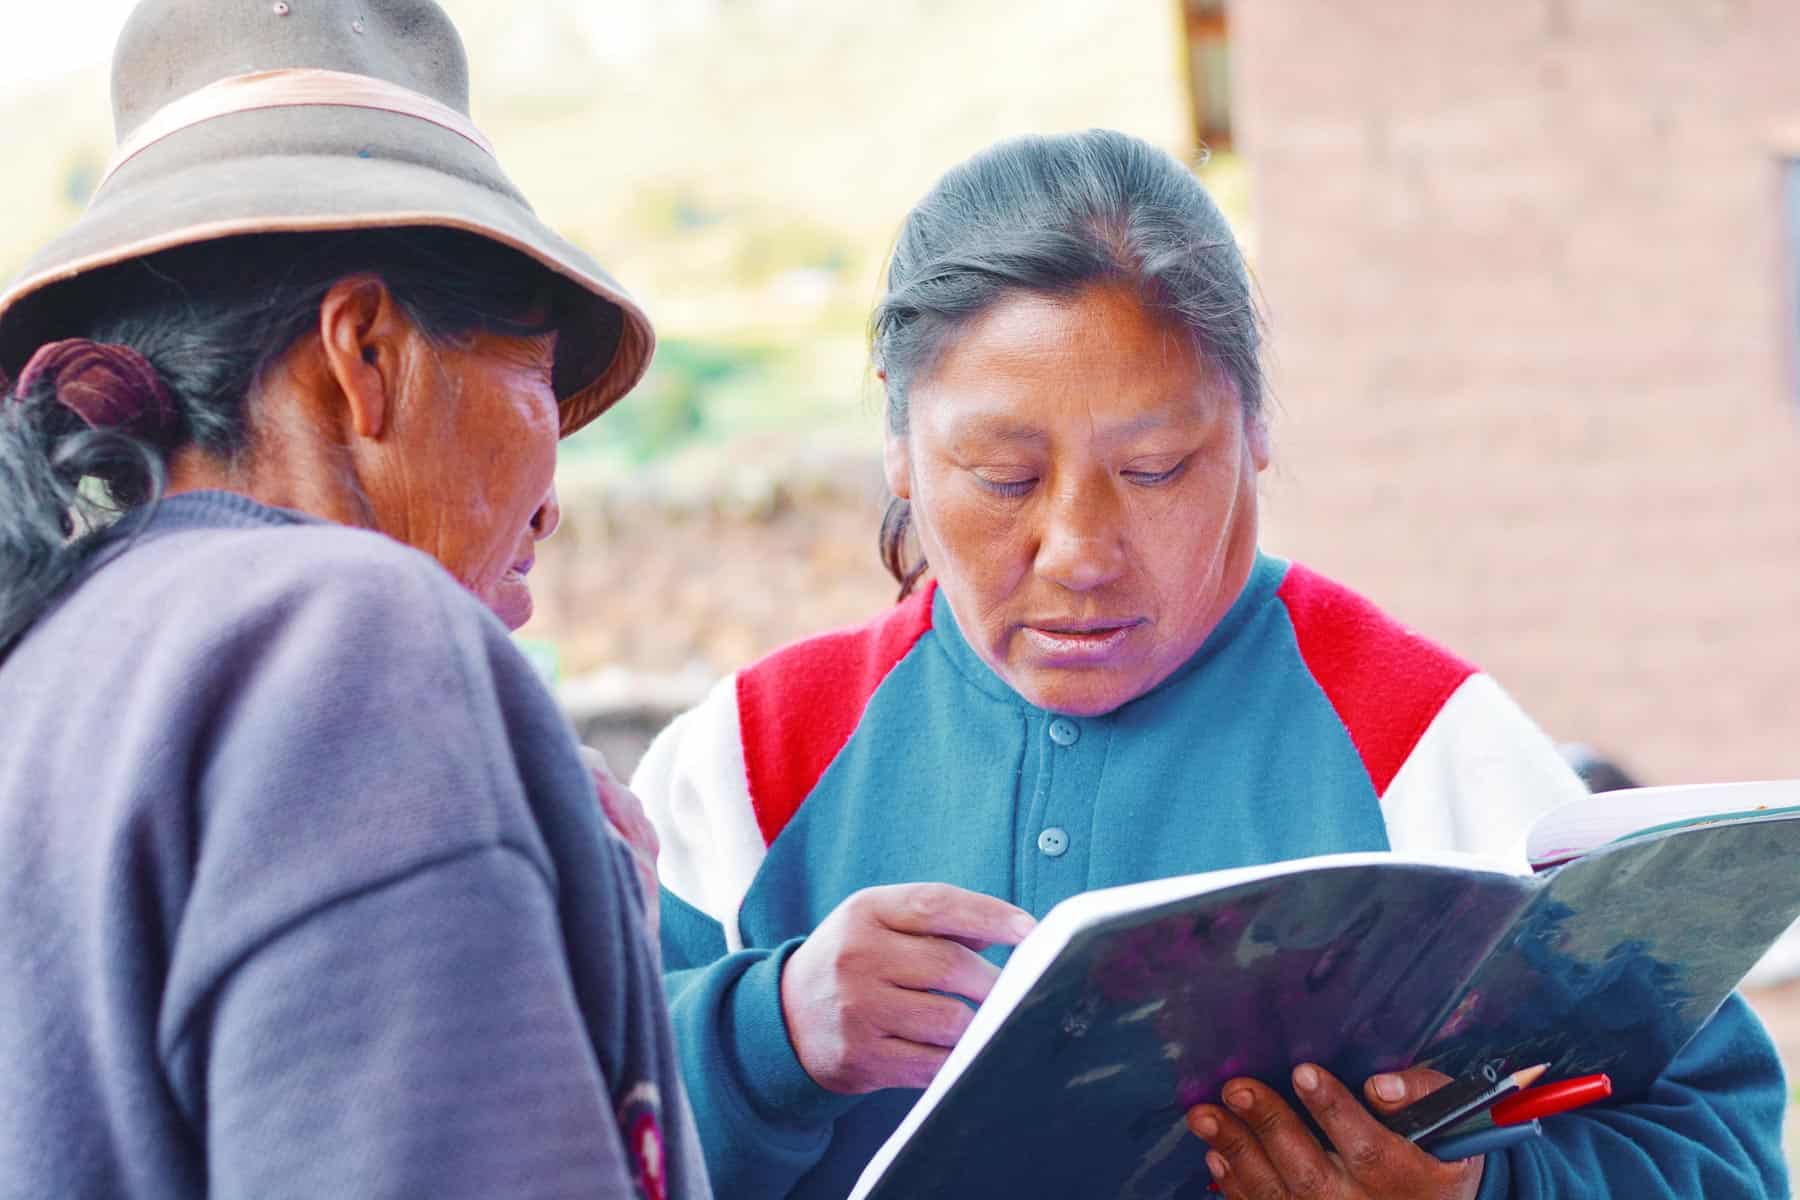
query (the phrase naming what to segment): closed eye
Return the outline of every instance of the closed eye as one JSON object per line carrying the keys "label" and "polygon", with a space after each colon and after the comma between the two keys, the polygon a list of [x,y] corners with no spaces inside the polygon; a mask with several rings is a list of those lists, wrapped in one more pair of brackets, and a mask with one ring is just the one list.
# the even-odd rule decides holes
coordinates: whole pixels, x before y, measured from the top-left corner
{"label": "closed eye", "polygon": [[1012,498],[1020,497],[1026,494],[1034,487],[1037,481],[1035,478],[995,480],[976,473],[975,478],[984,489],[998,496]]}
{"label": "closed eye", "polygon": [[1190,460],[1183,459],[1167,469],[1159,472],[1136,470],[1125,470],[1122,474],[1128,481],[1139,486],[1152,487],[1171,482],[1184,472]]}

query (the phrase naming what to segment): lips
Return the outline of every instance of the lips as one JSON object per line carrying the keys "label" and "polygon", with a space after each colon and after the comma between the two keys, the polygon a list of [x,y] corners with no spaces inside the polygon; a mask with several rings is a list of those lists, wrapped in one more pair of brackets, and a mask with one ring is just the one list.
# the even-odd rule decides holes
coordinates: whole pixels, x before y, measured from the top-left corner
{"label": "lips", "polygon": [[1035,621],[1025,622],[1025,627],[1056,636],[1076,636],[1108,633],[1134,626],[1141,623],[1137,618],[1125,619],[1100,619],[1057,621]]}
{"label": "lips", "polygon": [[1029,622],[1021,627],[1023,637],[1041,659],[1051,664],[1068,666],[1087,665],[1103,665],[1122,649],[1134,631],[1143,624],[1141,619],[1086,620]]}

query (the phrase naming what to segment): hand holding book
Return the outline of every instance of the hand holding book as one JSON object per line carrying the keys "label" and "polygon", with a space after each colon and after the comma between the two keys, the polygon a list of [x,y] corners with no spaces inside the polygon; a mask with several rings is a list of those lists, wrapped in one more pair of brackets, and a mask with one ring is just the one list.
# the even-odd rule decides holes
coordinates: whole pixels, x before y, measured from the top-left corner
{"label": "hand holding book", "polygon": [[1305,1063],[1292,1073],[1293,1092],[1327,1139],[1322,1144],[1301,1116],[1277,1091],[1255,1080],[1237,1079],[1226,1083],[1221,1104],[1199,1104],[1188,1112],[1187,1126],[1208,1143],[1207,1163],[1216,1189],[1228,1196],[1305,1195],[1469,1200],[1477,1194],[1484,1168],[1480,1160],[1442,1162],[1383,1123],[1429,1092],[1454,1085],[1447,1077],[1423,1067],[1379,1076],[1365,1084],[1366,1105],[1327,1071]]}
{"label": "hand holding book", "polygon": [[[929,1089],[863,1173],[854,1200],[941,1194],[1065,1194],[1173,1197],[1208,1175],[1205,1152],[1182,1119],[1198,1106],[1225,1130],[1264,1127],[1305,1133],[1290,1163],[1305,1171],[1328,1159],[1304,1118],[1314,1100],[1287,1079],[1290,1063],[1321,1063],[1336,1078],[1360,1080],[1424,1063],[1455,1079],[1545,1062],[1554,1078],[1608,1072],[1623,1103],[1638,1102],[1726,1000],[1733,986],[1800,912],[1800,781],[1671,789],[1655,795],[1648,828],[1633,828],[1629,799],[1594,796],[1540,821],[1533,833],[1534,876],[1465,855],[1344,854],[1091,891],[1057,906],[1017,950]],[[1356,1105],[1338,1150],[1416,1166],[1420,1183],[1443,1182],[1427,1154]],[[1254,1099],[1249,1123],[1231,1113],[1229,1093],[1245,1079]],[[1059,1151],[1078,1137],[1085,1152],[1076,1159]]]}
{"label": "hand holding book", "polygon": [[[1244,1079],[1225,1086],[1225,1111],[1214,1105],[1197,1105],[1188,1114],[1188,1126],[1210,1146],[1207,1160],[1215,1192],[1267,1195],[1277,1182],[1317,1190],[1321,1184],[1347,1195],[1413,1196],[1474,1195],[1482,1176],[1480,1157],[1542,1133],[1539,1120],[1607,1098],[1612,1091],[1609,1077],[1596,1075],[1531,1087],[1546,1071],[1542,1064],[1501,1077],[1490,1071],[1457,1081],[1425,1068],[1374,1076],[1364,1086],[1368,1108],[1388,1137],[1373,1129],[1350,1093],[1319,1068],[1304,1064],[1293,1073],[1295,1093],[1323,1131],[1336,1155],[1329,1155],[1279,1094]],[[1408,1154],[1398,1142],[1410,1142],[1424,1154]],[[1435,1169],[1422,1159],[1428,1158],[1453,1169]]]}

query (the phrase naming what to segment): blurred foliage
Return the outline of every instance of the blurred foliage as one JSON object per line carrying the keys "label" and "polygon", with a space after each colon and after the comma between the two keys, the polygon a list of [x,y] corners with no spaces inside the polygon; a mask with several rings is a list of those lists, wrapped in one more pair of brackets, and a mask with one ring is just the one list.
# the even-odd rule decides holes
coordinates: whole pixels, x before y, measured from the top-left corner
{"label": "blurred foliage", "polygon": [[610,454],[638,464],[671,452],[709,432],[709,403],[730,383],[754,382],[772,356],[767,347],[742,347],[719,343],[671,339],[660,342],[652,367],[641,384],[604,419],[588,425],[563,443],[563,456],[573,459]]}
{"label": "blurred foliage", "polygon": [[623,217],[630,225],[645,235],[661,237],[676,236],[716,224],[725,217],[721,207],[706,199],[692,184],[665,181],[639,189],[632,197],[623,211]]}
{"label": "blurred foliage", "polygon": [[[592,478],[609,471],[636,473],[673,454],[777,435],[876,452],[879,444],[861,334],[888,248],[905,213],[944,169],[982,146],[1015,133],[1105,125],[1130,130],[1193,159],[1188,102],[1177,66],[1177,3],[1047,6],[1023,0],[946,7],[941,0],[900,0],[874,7],[819,0],[617,0],[599,8],[554,0],[444,0],[470,51],[473,115],[498,148],[502,163],[547,222],[590,250],[651,312],[661,343],[645,384],[565,446],[564,470]],[[115,30],[95,30],[91,65],[0,94],[0,144],[7,148],[13,183],[0,206],[0,274],[8,274],[77,216],[112,150],[104,56]],[[10,28],[0,10],[0,43]]]}

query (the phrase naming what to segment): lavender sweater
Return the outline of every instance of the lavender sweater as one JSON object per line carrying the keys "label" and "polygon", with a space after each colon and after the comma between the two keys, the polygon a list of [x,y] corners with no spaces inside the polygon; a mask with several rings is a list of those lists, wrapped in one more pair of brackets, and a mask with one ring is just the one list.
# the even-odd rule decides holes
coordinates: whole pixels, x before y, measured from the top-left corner
{"label": "lavender sweater", "polygon": [[497,623],[433,561],[384,538],[261,507],[234,495],[207,492],[166,501],[145,533],[69,591],[0,665],[0,1197],[705,1197],[708,1193],[627,853],[605,828],[567,725]]}

